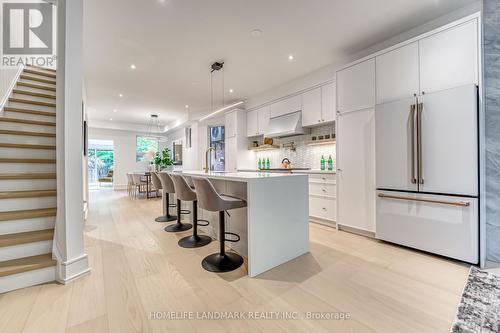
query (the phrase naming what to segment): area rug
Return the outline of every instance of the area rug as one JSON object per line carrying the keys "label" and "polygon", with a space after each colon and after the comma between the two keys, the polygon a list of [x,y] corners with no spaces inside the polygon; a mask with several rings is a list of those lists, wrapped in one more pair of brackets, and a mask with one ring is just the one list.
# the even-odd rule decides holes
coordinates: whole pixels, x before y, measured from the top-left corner
{"label": "area rug", "polygon": [[451,332],[479,332],[483,333],[500,332],[500,276],[499,276],[471,267],[466,285],[464,289],[455,320],[453,324]]}

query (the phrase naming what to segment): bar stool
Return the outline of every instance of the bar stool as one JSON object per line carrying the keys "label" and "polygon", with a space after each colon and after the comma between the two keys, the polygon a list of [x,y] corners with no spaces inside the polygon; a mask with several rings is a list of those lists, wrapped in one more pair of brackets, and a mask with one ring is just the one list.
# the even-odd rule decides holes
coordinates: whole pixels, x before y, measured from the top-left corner
{"label": "bar stool", "polygon": [[[242,208],[247,206],[246,200],[218,193],[210,181],[206,178],[192,177],[195,187],[200,208],[210,211],[219,211],[219,230],[220,248],[219,253],[214,253],[204,258],[202,262],[202,267],[206,270],[213,272],[228,272],[236,269],[242,265],[244,260],[241,256],[235,253],[225,251],[225,241],[236,242],[241,238],[236,234],[225,231],[225,211],[232,209]],[[238,238],[235,240],[227,239],[225,235],[232,235]]]}
{"label": "bar stool", "polygon": [[163,210],[163,217],[159,217],[155,220],[158,222],[168,222],[172,221],[177,220],[177,216],[173,215],[170,215],[169,210],[178,206],[174,204],[170,204],[170,194],[175,193],[175,189],[172,180],[169,175],[165,172],[156,173],[161,183],[162,196]]}
{"label": "bar stool", "polygon": [[[176,193],[177,196],[177,202],[176,206],[177,210],[177,215],[176,217],[177,223],[168,226],[164,228],[165,231],[170,232],[180,232],[188,230],[192,228],[192,224],[188,223],[181,223],[181,215],[189,213],[189,211],[185,211],[181,209],[181,200],[176,192],[172,177],[174,175],[167,173],[163,172],[159,174],[163,177],[159,179],[163,180],[166,175],[166,182],[165,186],[168,186],[170,193]],[[163,182],[162,185],[163,187]]]}
{"label": "bar stool", "polygon": [[[177,218],[174,216],[169,216],[168,213],[168,208],[166,203],[164,202],[169,199],[168,198],[168,193],[163,192],[163,187],[158,173],[156,172],[152,172],[151,174],[153,186],[157,189],[157,194],[160,190],[162,195],[163,211],[163,215],[156,218],[155,219],[156,222],[166,222],[175,220]],[[167,196],[166,200],[165,196]]]}
{"label": "bar stool", "polygon": [[192,216],[191,216],[193,228],[193,232],[192,236],[188,236],[181,239],[178,241],[179,246],[186,248],[195,248],[205,246],[211,242],[211,237],[203,235],[198,235],[197,228],[199,224],[197,223],[200,221],[206,222],[206,224],[200,224],[202,227],[208,225],[208,221],[204,220],[198,220],[197,213],[197,195],[195,191],[191,188],[187,181],[182,175],[178,175],[172,174],[171,176],[173,181],[177,198],[183,201],[192,201]]}

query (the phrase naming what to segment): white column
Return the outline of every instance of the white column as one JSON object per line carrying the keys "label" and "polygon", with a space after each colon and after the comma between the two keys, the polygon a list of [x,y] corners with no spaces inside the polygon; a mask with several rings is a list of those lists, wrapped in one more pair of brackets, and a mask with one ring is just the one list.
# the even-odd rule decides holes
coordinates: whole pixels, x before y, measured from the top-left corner
{"label": "white column", "polygon": [[83,231],[84,227],[83,194],[83,126],[82,103],[82,41],[83,19],[83,0],[59,0],[57,6],[58,31],[57,68],[57,125],[56,129],[57,137],[57,183],[58,205],[53,252],[57,260],[57,280],[62,283],[67,283],[85,274],[90,271],[87,255],[84,251]]}

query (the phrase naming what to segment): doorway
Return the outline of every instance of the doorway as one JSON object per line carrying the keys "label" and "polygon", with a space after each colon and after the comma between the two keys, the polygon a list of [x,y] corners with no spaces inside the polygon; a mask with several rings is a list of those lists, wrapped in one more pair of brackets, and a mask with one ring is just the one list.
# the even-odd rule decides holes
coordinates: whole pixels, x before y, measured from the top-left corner
{"label": "doorway", "polygon": [[88,155],[88,175],[89,189],[94,190],[102,188],[113,188],[114,172],[114,152],[113,141],[109,140],[89,140]]}

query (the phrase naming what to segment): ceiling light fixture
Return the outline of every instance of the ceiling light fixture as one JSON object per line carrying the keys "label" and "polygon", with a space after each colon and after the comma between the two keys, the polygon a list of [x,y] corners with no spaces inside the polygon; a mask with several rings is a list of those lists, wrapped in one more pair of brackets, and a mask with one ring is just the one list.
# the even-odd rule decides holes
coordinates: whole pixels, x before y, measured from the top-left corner
{"label": "ceiling light fixture", "polygon": [[133,64],[131,64],[130,67],[130,69],[134,69],[132,70],[136,69],[136,66]]}
{"label": "ceiling light fixture", "polygon": [[162,142],[168,141],[166,137],[159,134],[164,133],[164,131],[165,127],[160,124],[158,115],[156,114],[151,114],[148,123],[148,129],[147,134],[145,137]]}
{"label": "ceiling light fixture", "polygon": [[294,56],[295,55],[291,54],[288,56],[288,60],[291,60],[289,61],[294,60]]}
{"label": "ceiling light fixture", "polygon": [[115,109],[113,109],[113,113],[116,113],[118,111]]}
{"label": "ceiling light fixture", "polygon": [[255,29],[251,31],[251,35],[252,37],[257,38],[261,36],[262,34],[262,30],[258,29]]}
{"label": "ceiling light fixture", "polygon": [[186,109],[189,108],[189,105],[186,104],[185,107]]}
{"label": "ceiling light fixture", "polygon": [[231,109],[244,103],[244,101],[239,101],[239,102],[223,107],[199,119],[199,121],[202,121],[212,117],[217,114],[227,110]]}
{"label": "ceiling light fixture", "polygon": [[110,118],[109,121],[113,121],[113,118]]}
{"label": "ceiling light fixture", "polygon": [[123,94],[121,93],[119,93],[119,97],[122,98],[123,96]]}
{"label": "ceiling light fixture", "polygon": [[235,91],[232,89],[233,88],[229,89],[229,93],[233,93]]}

